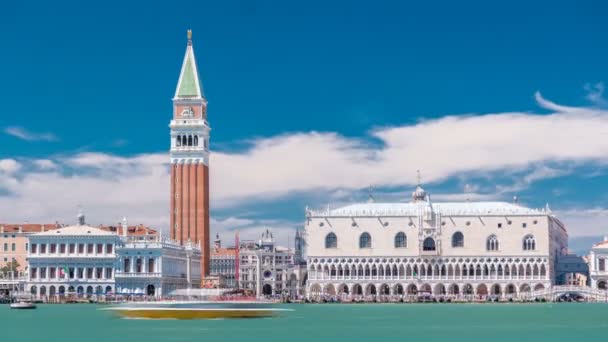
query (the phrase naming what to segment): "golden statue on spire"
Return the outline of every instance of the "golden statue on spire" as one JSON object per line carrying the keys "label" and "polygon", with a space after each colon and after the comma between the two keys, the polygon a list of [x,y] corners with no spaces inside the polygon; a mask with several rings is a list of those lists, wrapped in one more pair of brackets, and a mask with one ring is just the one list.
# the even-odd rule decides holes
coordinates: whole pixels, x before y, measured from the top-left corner
{"label": "golden statue on spire", "polygon": [[192,43],[192,30],[190,29],[188,29],[187,32],[188,45],[191,45]]}

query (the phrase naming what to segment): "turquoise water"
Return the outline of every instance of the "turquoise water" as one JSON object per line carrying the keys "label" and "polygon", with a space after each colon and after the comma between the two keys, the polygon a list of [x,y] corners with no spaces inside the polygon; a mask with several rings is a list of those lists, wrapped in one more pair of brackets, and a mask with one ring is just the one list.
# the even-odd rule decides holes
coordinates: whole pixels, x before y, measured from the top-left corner
{"label": "turquoise water", "polygon": [[89,304],[75,305],[40,305],[37,310],[10,310],[8,305],[0,305],[0,321],[2,341],[54,341],[63,342],[130,341],[164,342],[175,341],[320,341],[385,341],[389,340],[446,341],[543,341],[604,340],[608,334],[608,304],[565,303],[561,304],[353,304],[298,305],[284,306],[295,310],[277,318],[238,320],[196,320],[192,321],[158,320],[132,320],[116,318],[111,312],[96,310],[101,307]]}

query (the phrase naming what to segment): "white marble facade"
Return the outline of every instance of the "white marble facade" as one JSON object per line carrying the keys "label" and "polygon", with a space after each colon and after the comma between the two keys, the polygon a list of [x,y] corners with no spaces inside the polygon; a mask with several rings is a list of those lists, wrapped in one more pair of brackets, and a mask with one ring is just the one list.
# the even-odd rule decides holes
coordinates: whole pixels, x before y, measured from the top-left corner
{"label": "white marble facade", "polygon": [[589,255],[589,270],[591,287],[597,289],[608,290],[608,237],[605,237],[603,242],[594,245]]}
{"label": "white marble facade", "polygon": [[199,245],[187,244],[183,247],[177,242],[158,235],[136,236],[123,238],[118,250],[116,274],[116,293],[124,295],[142,295],[159,297],[166,296],[176,289],[200,288],[201,281],[200,266],[201,254]]}
{"label": "white marble facade", "polygon": [[307,295],[314,298],[323,295],[413,295],[421,293],[444,296],[474,295],[479,296],[514,297],[553,286],[556,258],[567,246],[567,232],[562,223],[546,208],[541,210],[526,208],[516,203],[496,202],[465,202],[435,203],[419,185],[408,203],[380,203],[372,202],[351,205],[336,209],[319,211],[307,210],[305,228],[308,274]]}
{"label": "white marble facade", "polygon": [[50,297],[60,295],[76,294],[83,295],[99,295],[115,292],[115,278],[114,269],[116,257],[116,247],[121,241],[116,234],[82,224],[29,235],[28,255],[29,269],[27,285],[27,290],[36,297]]}

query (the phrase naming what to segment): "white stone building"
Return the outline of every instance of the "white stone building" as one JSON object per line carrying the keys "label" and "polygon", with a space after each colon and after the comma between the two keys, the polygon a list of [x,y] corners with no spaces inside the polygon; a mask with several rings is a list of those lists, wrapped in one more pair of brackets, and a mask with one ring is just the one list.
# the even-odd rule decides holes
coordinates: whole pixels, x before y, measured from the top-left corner
{"label": "white stone building", "polygon": [[598,243],[593,246],[590,252],[589,259],[589,270],[591,286],[592,288],[604,290],[608,290],[608,237],[605,237],[603,242]]}
{"label": "white stone building", "polygon": [[252,242],[245,242],[241,243],[238,255],[239,257],[239,287],[243,289],[248,289],[260,296],[275,296],[279,295],[295,297],[302,292],[301,286],[304,273],[296,263],[294,258],[295,254],[293,249],[277,246],[275,246],[275,240],[273,234],[267,229],[262,235],[260,240],[256,243]]}
{"label": "white stone building", "polygon": [[28,279],[26,287],[31,294],[38,297],[50,297],[58,295],[76,294],[87,295],[113,293],[115,288],[115,278],[114,270],[116,258],[116,248],[120,241],[119,235],[93,227],[84,224],[84,217],[81,213],[78,225],[65,227],[30,235],[28,255],[29,269]]}
{"label": "white stone building", "polygon": [[376,295],[410,295],[423,294],[439,296],[497,296],[514,297],[552,286],[554,282],[556,258],[567,246],[567,233],[565,227],[547,208],[540,210],[527,208],[515,203],[497,202],[452,202],[434,203],[421,187],[417,186],[412,195],[412,201],[407,203],[366,203],[349,205],[338,209],[317,211],[307,209],[305,228],[308,274],[307,295],[314,298],[323,295],[371,296]]}
{"label": "white stone building", "polygon": [[159,235],[124,236],[117,250],[117,266],[115,275],[116,281],[116,293],[123,295],[167,296],[172,290],[191,288],[201,288],[201,253],[200,246],[188,243],[183,246],[178,242]]}

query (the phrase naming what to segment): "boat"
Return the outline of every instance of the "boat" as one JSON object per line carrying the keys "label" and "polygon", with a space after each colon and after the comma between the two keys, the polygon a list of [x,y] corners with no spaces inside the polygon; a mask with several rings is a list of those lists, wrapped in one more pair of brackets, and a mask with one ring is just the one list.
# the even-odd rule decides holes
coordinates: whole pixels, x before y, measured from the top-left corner
{"label": "boat", "polygon": [[229,290],[217,295],[219,291],[210,291],[204,289],[188,290],[188,292],[179,291],[171,295],[176,299],[154,302],[132,302],[101,309],[115,312],[122,318],[143,319],[207,319],[230,318],[256,318],[273,317],[290,310],[276,308],[276,303],[260,301],[247,297],[231,296]]}
{"label": "boat", "polygon": [[10,306],[11,309],[36,309],[37,307],[34,303],[26,301],[18,301],[20,302],[11,303]]}

